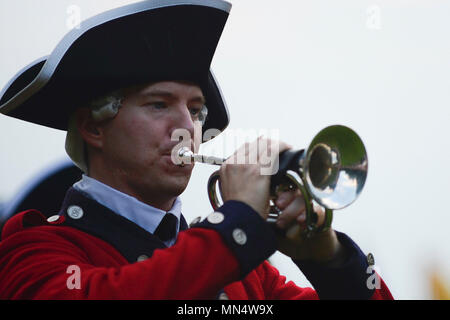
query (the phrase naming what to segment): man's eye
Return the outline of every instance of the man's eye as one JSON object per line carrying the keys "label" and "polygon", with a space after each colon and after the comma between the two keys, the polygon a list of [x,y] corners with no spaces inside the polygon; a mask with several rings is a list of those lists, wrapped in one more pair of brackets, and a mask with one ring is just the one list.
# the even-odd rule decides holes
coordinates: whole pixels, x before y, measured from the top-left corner
{"label": "man's eye", "polygon": [[202,122],[202,126],[206,120],[206,119],[208,112],[207,108],[204,105],[200,107],[194,107],[190,109],[190,112],[192,117],[195,121],[199,121]]}
{"label": "man's eye", "polygon": [[148,102],[150,103],[146,103],[142,106],[148,107],[152,107],[150,108],[157,110],[161,110],[167,108],[167,106],[165,102]]}
{"label": "man's eye", "polygon": [[191,115],[196,116],[198,116],[200,114],[201,110],[201,108],[191,108],[190,111]]}

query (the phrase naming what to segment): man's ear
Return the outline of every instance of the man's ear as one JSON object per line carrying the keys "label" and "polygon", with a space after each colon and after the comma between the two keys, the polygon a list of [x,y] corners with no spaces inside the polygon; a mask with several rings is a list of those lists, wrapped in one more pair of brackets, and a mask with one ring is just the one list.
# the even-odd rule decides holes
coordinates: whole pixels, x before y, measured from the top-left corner
{"label": "man's ear", "polygon": [[95,121],[92,116],[92,110],[88,108],[79,108],[76,112],[76,124],[79,132],[84,141],[90,146],[94,148],[102,148],[103,144],[103,136],[104,138],[101,122]]}

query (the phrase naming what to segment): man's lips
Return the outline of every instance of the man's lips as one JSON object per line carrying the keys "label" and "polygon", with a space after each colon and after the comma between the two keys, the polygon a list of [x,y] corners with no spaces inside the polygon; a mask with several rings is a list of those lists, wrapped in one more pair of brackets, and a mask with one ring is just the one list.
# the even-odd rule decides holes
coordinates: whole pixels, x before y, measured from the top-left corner
{"label": "man's lips", "polygon": [[194,148],[193,144],[190,146],[177,144],[169,148],[167,148],[163,150],[162,155],[164,157],[170,157],[171,161],[174,165],[178,165],[181,166],[183,165],[188,166],[193,165],[193,161],[189,161],[189,159],[184,158],[180,157],[179,152],[182,149],[189,149],[191,152]]}
{"label": "man's lips", "polygon": [[176,156],[179,154],[176,152],[175,153],[169,152],[171,153],[165,152],[167,153],[163,153],[162,156],[165,160],[167,162],[168,162],[174,166],[176,166],[182,168],[184,167],[189,168],[193,166],[194,164],[194,162],[192,161],[188,161],[184,160],[184,162],[180,157]]}
{"label": "man's lips", "polygon": [[171,154],[175,152],[177,152],[183,148],[187,148],[192,151],[195,149],[194,146],[194,142],[188,143],[189,142],[185,142],[181,143],[171,144],[166,147],[161,148],[161,154],[168,155],[166,154]]}

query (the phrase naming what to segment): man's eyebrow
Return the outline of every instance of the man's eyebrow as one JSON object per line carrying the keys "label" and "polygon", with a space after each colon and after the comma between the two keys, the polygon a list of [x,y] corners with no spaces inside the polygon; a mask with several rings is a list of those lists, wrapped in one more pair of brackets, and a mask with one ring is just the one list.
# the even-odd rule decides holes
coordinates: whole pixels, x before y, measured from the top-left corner
{"label": "man's eyebrow", "polygon": [[204,96],[202,94],[201,96],[197,96],[191,99],[190,100],[190,101],[195,102],[201,102],[202,104],[206,104],[206,100]]}
{"label": "man's eyebrow", "polygon": [[[169,99],[177,99],[177,96],[174,94],[168,91],[160,90],[153,90],[155,91],[147,92],[143,93],[143,96],[148,97],[163,97]],[[204,96],[203,95],[199,95],[194,97],[189,100],[191,102],[199,102],[205,104],[206,102],[206,100]]]}

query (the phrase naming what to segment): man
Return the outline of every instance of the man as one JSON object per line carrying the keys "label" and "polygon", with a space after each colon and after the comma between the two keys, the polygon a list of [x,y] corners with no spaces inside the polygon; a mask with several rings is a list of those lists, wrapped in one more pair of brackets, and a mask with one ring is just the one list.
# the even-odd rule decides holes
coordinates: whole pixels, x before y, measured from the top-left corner
{"label": "man", "polygon": [[[289,148],[286,144],[260,139],[244,146],[221,167],[221,183],[225,204],[189,228],[181,213],[179,196],[187,186],[194,164],[176,165],[172,156],[179,141],[173,138],[180,129],[190,137],[185,143],[194,151],[199,148],[201,133],[211,128],[224,129],[229,122],[228,113],[218,86],[209,70],[211,61],[231,6],[222,0],[173,1],[146,1],[107,12],[84,23],[81,30],[72,32],[62,40],[51,56],[32,65],[13,79],[0,100],[1,112],[20,119],[68,131],[65,150],[86,175],[68,191],[59,214],[48,218],[34,210],[25,211],[10,219],[4,228],[0,245],[0,298],[9,299],[310,299],[322,298],[349,299],[392,298],[382,280],[378,289],[367,286],[367,258],[348,237],[331,229],[325,230],[306,240],[298,232],[291,236],[278,238],[267,222],[270,176],[260,174],[261,159],[270,153],[272,165],[280,152]],[[276,224],[282,231],[304,225],[304,200],[299,192],[287,191],[280,194],[276,204],[283,212]],[[298,287],[281,276],[266,260],[277,248],[291,257],[317,289]],[[234,159],[243,154],[255,157],[257,164],[236,164]],[[323,225],[324,211],[317,208],[318,225]]]}

